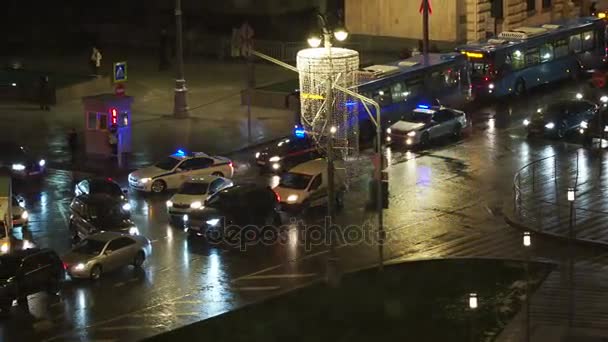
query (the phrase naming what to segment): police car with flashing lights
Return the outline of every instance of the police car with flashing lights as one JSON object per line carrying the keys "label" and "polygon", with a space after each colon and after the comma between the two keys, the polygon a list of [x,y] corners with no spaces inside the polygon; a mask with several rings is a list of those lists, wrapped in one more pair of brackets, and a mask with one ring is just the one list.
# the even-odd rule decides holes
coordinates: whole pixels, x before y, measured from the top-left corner
{"label": "police car with flashing lights", "polygon": [[463,129],[467,126],[466,114],[462,111],[441,106],[418,105],[411,113],[404,115],[401,119],[390,126],[386,131],[386,144],[402,144],[408,146],[416,146],[414,145],[426,146],[436,139],[447,136],[460,137]]}
{"label": "police car with flashing lights", "polygon": [[292,167],[301,163],[318,158],[321,156],[311,140],[308,136],[293,136],[288,138],[282,139],[276,143],[261,150],[255,153],[256,163],[261,171],[267,171],[279,173],[288,170]]}
{"label": "police car with flashing lights", "polygon": [[234,171],[232,161],[225,157],[215,156],[211,156],[201,152],[188,153],[181,150],[173,154],[153,165],[130,173],[128,177],[129,187],[135,190],[139,191],[159,193],[169,189],[177,189],[187,180],[197,177],[207,176],[211,175],[221,177],[232,178]]}

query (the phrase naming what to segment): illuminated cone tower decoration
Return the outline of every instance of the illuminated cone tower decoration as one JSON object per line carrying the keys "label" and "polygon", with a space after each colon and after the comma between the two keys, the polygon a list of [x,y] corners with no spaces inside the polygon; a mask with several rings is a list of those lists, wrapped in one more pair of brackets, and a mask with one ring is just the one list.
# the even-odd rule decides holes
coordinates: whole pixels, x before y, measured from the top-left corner
{"label": "illuminated cone tower decoration", "polygon": [[[299,71],[299,76],[301,107],[301,119],[303,127],[315,142],[317,147],[322,151],[327,148],[327,138],[330,133],[330,127],[335,127],[333,150],[336,159],[347,160],[357,156],[359,151],[358,140],[358,101],[335,89],[334,84],[356,91],[355,87],[358,83],[359,55],[357,51],[348,49],[331,47],[332,48],[312,48],[299,51],[297,57],[297,67]],[[327,103],[329,97],[332,103]]]}

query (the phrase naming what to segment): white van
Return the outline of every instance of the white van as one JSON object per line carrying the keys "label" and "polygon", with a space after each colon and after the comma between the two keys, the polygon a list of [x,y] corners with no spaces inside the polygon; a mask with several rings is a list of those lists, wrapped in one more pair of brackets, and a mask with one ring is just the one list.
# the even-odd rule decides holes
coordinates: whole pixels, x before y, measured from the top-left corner
{"label": "white van", "polygon": [[[322,158],[318,158],[298,165],[281,175],[280,182],[273,190],[279,195],[282,210],[297,209],[304,209],[326,205],[327,201],[327,161]],[[339,162],[334,162],[334,179],[336,204],[336,208],[341,208],[343,204],[343,198],[345,190],[345,170],[341,167]]]}

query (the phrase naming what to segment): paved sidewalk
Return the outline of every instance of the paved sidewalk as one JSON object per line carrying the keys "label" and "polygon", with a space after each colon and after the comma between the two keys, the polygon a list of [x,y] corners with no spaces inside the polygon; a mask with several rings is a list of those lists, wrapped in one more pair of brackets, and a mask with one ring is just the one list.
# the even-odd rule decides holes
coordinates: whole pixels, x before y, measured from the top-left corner
{"label": "paved sidewalk", "polygon": [[[131,54],[121,54],[111,51],[104,54],[104,70],[108,72],[112,61],[128,60],[129,64],[129,81],[126,87],[127,94],[135,97],[133,109],[133,154],[126,165],[134,167],[151,162],[180,148],[203,151],[215,154],[225,154],[253,144],[269,141],[290,134],[293,124],[293,112],[253,107],[251,112],[252,132],[251,142],[247,137],[247,107],[240,104],[240,93],[245,83],[245,65],[239,62],[219,62],[200,59],[186,63],[185,68],[191,117],[187,119],[175,119],[171,116],[173,105],[174,71],[158,71],[156,57]],[[0,103],[0,126],[5,140],[14,139],[22,142],[35,152],[45,156],[52,166],[63,168],[73,167],[67,147],[66,135],[70,128],[77,128],[81,141],[85,122],[80,96],[71,100],[60,103],[49,112],[41,112],[36,105]],[[67,71],[75,73],[88,73],[87,55],[73,56],[24,58],[25,67],[34,70]],[[258,85],[282,81],[298,76],[289,71],[268,64],[257,64],[255,71]],[[75,166],[87,169],[113,169],[116,165],[110,161],[80,158],[80,162]],[[98,92],[113,92],[109,81],[106,87]]]}

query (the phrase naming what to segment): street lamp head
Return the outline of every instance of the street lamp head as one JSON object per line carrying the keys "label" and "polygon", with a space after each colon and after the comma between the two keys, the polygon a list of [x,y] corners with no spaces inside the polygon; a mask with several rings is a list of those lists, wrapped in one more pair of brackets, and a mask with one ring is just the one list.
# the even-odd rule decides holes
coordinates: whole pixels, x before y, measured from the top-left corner
{"label": "street lamp head", "polygon": [[477,294],[475,293],[470,293],[469,296],[469,308],[472,309],[476,309],[478,306],[478,301]]}
{"label": "street lamp head", "polygon": [[581,100],[583,97],[584,96],[580,93],[577,93],[575,96],[577,100]]}
{"label": "street lamp head", "polygon": [[568,188],[567,193],[567,197],[568,201],[573,202],[575,199],[575,189],[573,188]]}
{"label": "street lamp head", "polygon": [[605,104],[608,103],[608,96],[605,95],[600,97],[600,101]]}
{"label": "street lamp head", "polygon": [[530,232],[524,232],[523,239],[523,244],[526,248],[527,247],[531,246],[531,237]]}
{"label": "street lamp head", "polygon": [[308,43],[310,47],[314,48],[318,48],[321,44],[322,40],[319,36],[315,35],[311,35],[307,40]]}
{"label": "street lamp head", "polygon": [[345,41],[348,37],[349,33],[348,32],[345,28],[341,27],[340,28],[336,28],[333,33],[336,40],[341,41]]}
{"label": "street lamp head", "polygon": [[337,127],[335,126],[331,126],[330,131],[331,134],[335,134],[337,131]]}

